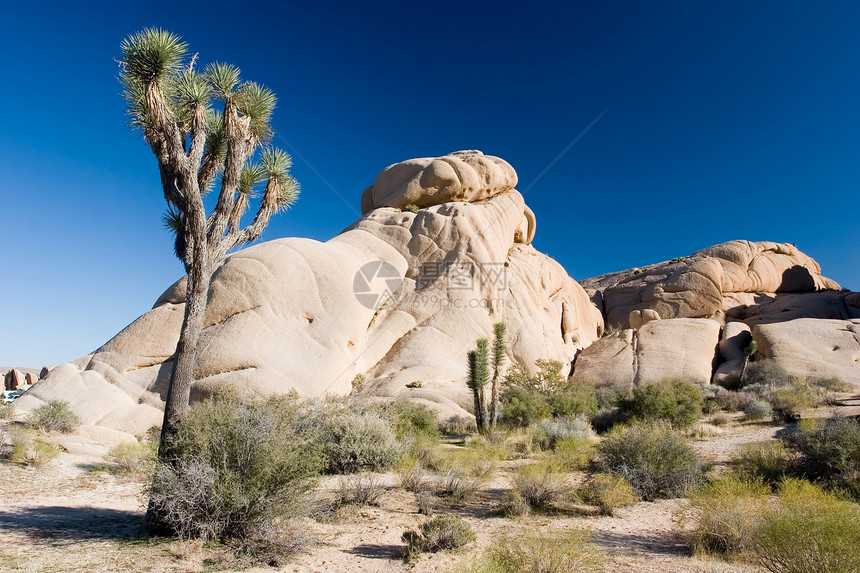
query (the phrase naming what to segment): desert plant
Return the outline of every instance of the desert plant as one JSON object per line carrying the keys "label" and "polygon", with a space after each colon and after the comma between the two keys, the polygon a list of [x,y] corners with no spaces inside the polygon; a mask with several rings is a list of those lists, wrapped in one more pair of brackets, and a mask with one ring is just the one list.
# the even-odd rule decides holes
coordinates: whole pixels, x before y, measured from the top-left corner
{"label": "desert plant", "polygon": [[804,381],[798,381],[788,385],[776,388],[767,396],[772,407],[774,418],[786,422],[792,422],[800,419],[802,411],[813,407],[817,405],[815,391],[810,384]]}
{"label": "desert plant", "polygon": [[54,431],[64,433],[73,432],[80,424],[80,419],[70,410],[68,402],[56,400],[54,400],[32,410],[27,417],[26,424],[29,427],[46,431]]}
{"label": "desert plant", "polygon": [[446,419],[439,424],[439,429],[442,434],[447,436],[467,434],[477,429],[473,420],[464,416],[455,415]]}
{"label": "desert plant", "polygon": [[471,475],[461,469],[455,468],[450,468],[437,478],[436,487],[436,491],[438,495],[451,498],[454,502],[461,502],[470,498],[476,494],[484,482],[483,478]]}
{"label": "desert plant", "polygon": [[502,397],[501,408],[501,416],[505,423],[515,426],[527,427],[552,416],[552,410],[545,395],[537,389],[519,386],[513,386],[505,389]]}
{"label": "desert plant", "polygon": [[765,359],[752,362],[746,368],[742,382],[742,387],[757,386],[766,386],[779,387],[789,385],[796,379],[775,361],[771,359]]}
{"label": "desert plant", "polygon": [[552,411],[554,416],[581,416],[590,417],[597,413],[598,409],[598,397],[594,388],[590,385],[582,383],[570,383],[567,386],[548,396],[548,403]]}
{"label": "desert plant", "polygon": [[580,416],[570,417],[565,416],[543,421],[538,426],[539,437],[542,446],[546,449],[554,449],[558,441],[577,438],[595,441],[596,437],[589,421],[585,418]]}
{"label": "desert plant", "polygon": [[744,409],[745,418],[750,421],[759,421],[771,418],[773,414],[773,411],[769,403],[763,400],[759,400],[757,399],[750,402]]}
{"label": "desert plant", "polygon": [[279,399],[240,401],[232,396],[223,396],[193,405],[165,448],[170,457],[158,461],[149,491],[150,507],[160,521],[183,538],[258,540],[262,542],[271,537],[279,520],[297,515],[302,511],[308,493],[313,489],[315,476],[323,464],[313,445],[299,436],[296,430],[299,423],[298,412]]}
{"label": "desert plant", "polygon": [[758,350],[758,344],[756,340],[751,340],[747,346],[743,349],[744,358],[739,376],[738,378],[740,383],[743,383],[744,377],[750,360],[754,357]]}
{"label": "desert plant", "polygon": [[663,421],[668,423],[677,428],[690,426],[701,417],[704,402],[701,389],[692,383],[678,380],[668,380],[649,384],[634,389],[632,398],[619,401],[619,407],[623,413],[635,419],[646,422]]}
{"label": "desert plant", "polygon": [[560,471],[565,472],[570,472],[584,469],[593,461],[596,450],[596,440],[589,437],[572,437],[570,438],[557,440],[554,444],[554,448],[547,461]]}
{"label": "desert plant", "polygon": [[808,479],[844,490],[860,500],[860,424],[856,419],[840,417],[815,421],[811,428],[800,427],[796,432],[787,434],[782,440],[786,447],[797,454],[800,473]]}
{"label": "desert plant", "polygon": [[637,496],[649,501],[662,497],[671,497],[683,494],[700,483],[704,476],[703,465],[698,454],[684,439],[680,433],[666,426],[635,424],[629,427],[621,427],[613,431],[598,445],[599,465],[601,471],[625,478],[630,482]]}
{"label": "desert plant", "polygon": [[595,431],[602,434],[607,432],[615,426],[629,421],[629,417],[618,407],[610,407],[599,410],[591,419],[591,424]]}
{"label": "desert plant", "polygon": [[323,418],[314,439],[324,455],[326,471],[332,473],[354,473],[360,471],[379,471],[387,469],[397,461],[401,454],[401,448],[396,439],[395,433],[388,421],[374,411],[360,412],[340,411]]}
{"label": "desert plant", "polygon": [[494,324],[494,334],[492,352],[492,360],[493,372],[491,382],[491,395],[488,414],[488,425],[491,430],[497,425],[499,410],[499,406],[501,387],[503,380],[502,369],[506,354],[506,345],[505,341],[506,327],[505,322],[499,322]]}
{"label": "desert plant", "polygon": [[723,553],[741,553],[749,549],[752,540],[762,520],[762,514],[766,508],[770,489],[761,478],[747,479],[731,476],[713,481],[689,496],[690,503],[683,516],[685,522],[691,525],[685,536],[688,544],[695,552],[708,551]]}
{"label": "desert plant", "polygon": [[14,414],[15,410],[12,404],[0,404],[0,420],[10,419]]}
{"label": "desert plant", "polygon": [[742,411],[753,401],[756,399],[756,395],[750,392],[736,391],[721,389],[716,392],[713,399],[720,405],[721,409],[731,412]]}
{"label": "desert plant", "polygon": [[415,214],[416,214],[420,211],[419,206],[413,203],[409,203],[404,206],[403,210],[411,212]]}
{"label": "desert plant", "polygon": [[59,448],[39,439],[30,431],[16,426],[10,433],[9,438],[11,448],[8,455],[10,461],[27,466],[39,468],[47,464],[56,458],[60,452]]}
{"label": "desert plant", "polygon": [[128,473],[139,471],[151,465],[154,460],[154,449],[148,444],[142,444],[138,442],[123,442],[114,446],[107,452],[106,459],[117,466],[120,471]]}
{"label": "desert plant", "polygon": [[601,550],[593,543],[589,531],[581,529],[572,529],[566,532],[540,531],[525,531],[495,540],[481,559],[466,570],[472,573],[521,573],[525,572],[556,573],[576,572],[581,573],[596,573],[604,571],[605,556]]}
{"label": "desert plant", "polygon": [[468,377],[467,384],[473,394],[474,412],[478,432],[486,432],[488,428],[487,419],[487,412],[484,389],[490,380],[489,365],[489,341],[485,338],[481,338],[476,341],[477,348],[468,353]]}
{"label": "desert plant", "polygon": [[793,458],[780,440],[771,440],[769,441],[744,445],[736,452],[731,461],[733,472],[740,477],[749,480],[762,479],[765,483],[773,486],[787,476],[795,475],[795,463]]}
{"label": "desert plant", "polygon": [[551,464],[539,463],[525,466],[518,469],[513,476],[513,484],[516,491],[531,508],[546,509],[558,502],[568,494],[570,489],[563,474],[558,473]]}
{"label": "desert plant", "polygon": [[444,514],[433,518],[421,525],[417,531],[413,530],[404,532],[402,539],[406,544],[406,558],[412,558],[423,552],[436,552],[442,550],[456,549],[474,541],[477,537],[469,524],[459,516],[451,514]]}
{"label": "desert plant", "polygon": [[627,480],[622,477],[602,473],[598,473],[591,476],[588,480],[579,490],[579,496],[585,503],[596,506],[602,515],[614,515],[616,510],[631,504],[636,501],[632,486]]}
{"label": "desert plant", "polygon": [[860,571],[860,554],[857,550],[860,545],[860,507],[803,480],[787,479],[780,486],[778,503],[764,511],[761,522],[753,538],[753,551],[758,562],[767,570],[773,573],[850,573]]}
{"label": "desert plant", "polygon": [[385,492],[385,487],[383,482],[380,477],[370,474],[357,474],[346,477],[342,477],[335,492],[336,505],[378,505],[379,500]]}
{"label": "desert plant", "polygon": [[403,489],[410,492],[419,493],[428,489],[429,485],[429,475],[423,466],[420,461],[413,459],[402,465],[398,472],[399,483]]}
{"label": "desert plant", "polygon": [[418,436],[434,439],[439,438],[439,429],[438,414],[427,406],[406,400],[401,399],[394,402],[390,405],[388,413],[396,435],[397,439],[402,440],[407,437]]}

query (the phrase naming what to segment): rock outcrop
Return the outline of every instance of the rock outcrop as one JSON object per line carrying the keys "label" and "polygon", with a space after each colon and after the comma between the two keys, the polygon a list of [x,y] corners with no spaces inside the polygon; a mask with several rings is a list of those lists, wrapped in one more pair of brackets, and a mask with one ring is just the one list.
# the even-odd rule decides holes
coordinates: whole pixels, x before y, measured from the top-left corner
{"label": "rock outcrop", "polygon": [[[191,399],[198,399],[226,387],[265,394],[295,390],[305,397],[351,393],[353,379],[361,373],[365,381],[359,394],[370,399],[405,397],[431,405],[444,415],[465,415],[473,402],[465,383],[467,354],[478,338],[490,335],[495,321],[508,323],[510,359],[529,365],[542,358],[571,363],[577,352],[598,338],[603,329],[603,317],[582,288],[555,261],[529,245],[536,229],[534,217],[515,188],[517,179],[513,168],[501,159],[470,151],[437,158],[406,161],[386,168],[362,197],[363,217],[339,235],[324,243],[305,239],[281,239],[260,244],[230,255],[213,274]],[[184,278],[168,289],[153,307],[92,355],[54,369],[15,405],[28,410],[50,399],[66,399],[83,422],[138,434],[158,422],[183,314]]]}

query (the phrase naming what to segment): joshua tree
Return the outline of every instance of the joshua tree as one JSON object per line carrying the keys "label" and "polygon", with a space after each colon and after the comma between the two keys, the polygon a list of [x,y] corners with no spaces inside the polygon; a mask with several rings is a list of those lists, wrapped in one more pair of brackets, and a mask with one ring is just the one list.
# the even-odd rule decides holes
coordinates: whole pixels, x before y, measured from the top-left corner
{"label": "joshua tree", "polygon": [[500,386],[502,381],[502,367],[504,362],[506,351],[505,339],[506,327],[505,322],[499,322],[494,325],[494,336],[492,352],[493,373],[491,384],[491,398],[489,407],[488,422],[490,430],[495,428],[497,422]]}
{"label": "joshua tree", "polygon": [[[288,172],[292,160],[286,152],[266,145],[272,134],[270,120],[277,99],[272,91],[254,82],[242,82],[239,68],[229,64],[212,63],[200,71],[195,69],[196,55],[186,60],[187,46],[178,36],[160,29],[148,28],[126,38],[121,45],[122,57],[119,76],[132,125],[139,129],[157,159],[163,193],[167,203],[166,225],[175,232],[174,252],[186,267],[187,279],[185,312],[168,391],[162,433],[162,447],[188,409],[198,344],[212,272],[232,248],[257,239],[268,224],[271,216],[294,202],[298,194],[298,185]],[[217,188],[218,192],[212,213],[207,214],[203,199],[206,194]],[[253,220],[243,229],[242,218],[257,196],[259,200]]]}
{"label": "joshua tree", "polygon": [[487,413],[484,392],[484,388],[489,381],[489,341],[485,338],[481,338],[476,341],[477,349],[473,350],[468,353],[468,361],[469,371],[468,386],[472,390],[474,401],[474,411],[477,429],[482,433],[486,432],[487,428]]}
{"label": "joshua tree", "polygon": [[744,349],[744,359],[742,365],[741,371],[739,377],[739,384],[743,384],[744,375],[750,360],[757,352],[757,343],[755,340],[751,340],[749,344]]}

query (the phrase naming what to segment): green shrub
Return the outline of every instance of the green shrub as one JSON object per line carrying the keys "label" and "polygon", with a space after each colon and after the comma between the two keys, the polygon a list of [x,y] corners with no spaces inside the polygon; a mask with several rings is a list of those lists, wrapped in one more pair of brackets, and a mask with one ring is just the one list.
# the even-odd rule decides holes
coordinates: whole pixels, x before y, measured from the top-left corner
{"label": "green shrub", "polygon": [[401,440],[409,436],[421,436],[433,439],[439,438],[439,424],[437,412],[424,405],[404,400],[398,400],[390,405],[390,415],[397,439]]}
{"label": "green shrub", "polygon": [[634,389],[632,398],[623,400],[619,404],[621,411],[634,419],[647,422],[664,421],[677,428],[690,426],[701,417],[704,402],[701,389],[690,382],[674,380],[668,380],[652,384],[648,384]]}
{"label": "green shrub", "polygon": [[699,491],[695,492],[689,496],[689,506],[683,518],[693,525],[686,536],[686,541],[694,552],[741,553],[747,550],[762,520],[762,515],[766,507],[770,489],[760,478],[748,480],[736,477],[724,477],[706,485]]}
{"label": "green shrub", "polygon": [[771,440],[766,442],[748,444],[741,447],[733,457],[731,463],[734,473],[738,476],[749,481],[760,479],[766,483],[773,486],[787,476],[795,475],[795,466],[793,458],[780,440]]}
{"label": "green shrub", "polygon": [[406,544],[406,558],[412,558],[422,552],[434,552],[459,548],[475,540],[476,536],[470,525],[459,516],[451,514],[444,514],[436,517],[422,524],[417,531],[407,531],[402,535],[402,539]]}
{"label": "green shrub", "polygon": [[774,413],[774,418],[787,422],[795,421],[800,419],[802,410],[811,408],[816,405],[812,389],[807,383],[801,382],[796,382],[791,385],[777,388],[768,396]]}
{"label": "green shrub", "polygon": [[636,499],[631,485],[625,478],[608,474],[599,473],[592,475],[589,479],[579,490],[579,496],[585,503],[596,506],[601,514],[612,516],[617,509],[634,503]]}
{"label": "green shrub", "polygon": [[796,379],[776,362],[770,359],[766,359],[753,362],[750,362],[745,370],[743,378],[741,382],[742,387],[746,387],[756,385],[780,387],[792,384]]}
{"label": "green shrub", "polygon": [[28,430],[19,427],[13,428],[10,435],[11,449],[9,453],[9,461],[27,466],[39,468],[47,464],[56,458],[60,454],[60,449],[37,438]]}
{"label": "green shrub", "polygon": [[106,455],[106,459],[117,466],[120,471],[128,473],[140,471],[150,466],[154,461],[155,452],[153,447],[148,444],[143,444],[136,442],[123,442],[112,447]]}
{"label": "green shrub", "polygon": [[763,512],[762,521],[755,534],[753,551],[758,561],[767,570],[774,573],[854,573],[860,570],[860,507],[822,490],[807,481],[788,479],[781,484],[778,504]]}
{"label": "green shrub", "polygon": [[581,529],[572,529],[567,532],[544,532],[527,531],[497,539],[477,563],[467,570],[471,573],[522,573],[526,572],[549,573],[595,573],[604,571],[603,564],[606,559],[602,551],[593,543],[589,531]]}
{"label": "green shrub", "polygon": [[595,431],[602,434],[610,430],[615,426],[629,421],[629,417],[618,407],[610,407],[598,411],[591,419],[591,424]]}
{"label": "green shrub", "polygon": [[560,471],[565,472],[569,472],[584,469],[593,461],[596,449],[596,442],[593,438],[587,437],[572,437],[565,439],[557,440],[554,445],[554,448],[548,460],[555,467]]}
{"label": "green shrub", "polygon": [[526,427],[551,417],[552,411],[545,395],[539,390],[526,387],[513,386],[506,389],[501,398],[500,410],[501,418],[505,423],[516,426]]}
{"label": "green shrub", "polygon": [[598,445],[599,465],[601,471],[628,479],[638,497],[651,502],[656,498],[679,496],[702,482],[704,472],[700,457],[679,432],[665,426],[635,424],[628,427],[617,427]]}
{"label": "green shrub", "polygon": [[308,494],[314,487],[314,478],[321,466],[320,457],[310,443],[298,435],[299,411],[283,399],[241,401],[229,396],[222,396],[192,406],[166,446],[166,457],[157,464],[149,491],[150,507],[159,524],[172,530],[184,538],[259,540],[271,539],[277,520],[300,514]]}
{"label": "green shrub", "polygon": [[80,424],[79,418],[70,410],[68,402],[55,400],[47,403],[31,411],[27,417],[26,424],[29,427],[45,431],[54,431],[64,433],[68,433],[74,431]]}
{"label": "green shrub", "polygon": [[787,448],[798,454],[799,470],[808,479],[844,490],[860,500],[860,426],[856,419],[842,417],[816,421],[811,429],[799,428],[797,432],[786,435],[783,440]]}
{"label": "green shrub", "polygon": [[570,491],[563,474],[558,473],[552,464],[540,463],[525,466],[520,468],[514,473],[513,482],[515,490],[529,506],[533,508],[544,509],[548,508],[566,496]]}
{"label": "green shrub", "polygon": [[3,420],[11,418],[15,412],[14,408],[12,404],[0,404],[0,420]]}
{"label": "green shrub", "polygon": [[773,411],[769,403],[765,401],[756,399],[750,402],[744,409],[745,418],[750,421],[761,421],[772,417]]}
{"label": "green shrub", "polygon": [[598,409],[598,397],[594,388],[589,385],[578,383],[570,383],[562,389],[548,396],[548,403],[554,415],[567,417],[580,416],[590,417],[597,413]]}
{"label": "green shrub", "polygon": [[334,413],[324,418],[316,435],[315,439],[325,458],[325,468],[327,472],[348,474],[363,471],[381,471],[390,467],[400,458],[402,451],[397,441],[394,431],[388,421],[375,412],[347,412]]}
{"label": "green shrub", "polygon": [[541,422],[538,428],[539,432],[539,438],[544,449],[554,449],[558,441],[576,438],[582,439],[593,440],[596,438],[589,422],[586,418],[579,416],[574,417],[563,417],[555,418]]}

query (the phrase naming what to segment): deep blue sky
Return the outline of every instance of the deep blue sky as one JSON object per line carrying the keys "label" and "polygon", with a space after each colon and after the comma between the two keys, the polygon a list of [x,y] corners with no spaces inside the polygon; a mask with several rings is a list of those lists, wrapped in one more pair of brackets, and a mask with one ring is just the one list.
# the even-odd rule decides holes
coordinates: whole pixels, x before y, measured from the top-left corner
{"label": "deep blue sky", "polygon": [[[161,26],[182,35],[203,64],[216,60],[236,63],[246,79],[268,84],[280,97],[273,126],[297,153],[293,172],[304,188],[299,204],[271,224],[264,239],[298,235],[326,240],[356,219],[360,193],[386,165],[409,158],[474,148],[507,159],[519,173],[520,187],[539,220],[535,247],[555,257],[577,279],[685,255],[710,245],[738,238],[792,242],[819,261],[826,274],[848,288],[860,290],[858,207],[860,191],[860,3],[852,2],[593,2],[391,3],[278,2],[266,7],[173,2],[13,3],[4,7],[0,38],[4,81],[0,90],[0,196],[4,212],[0,250],[0,365],[39,366],[67,361],[92,351],[140,314],[183,272],[159,219],[164,206],[154,159],[138,135],[127,128],[114,63],[123,37],[146,26]],[[601,119],[532,186],[532,182],[603,111]]]}

